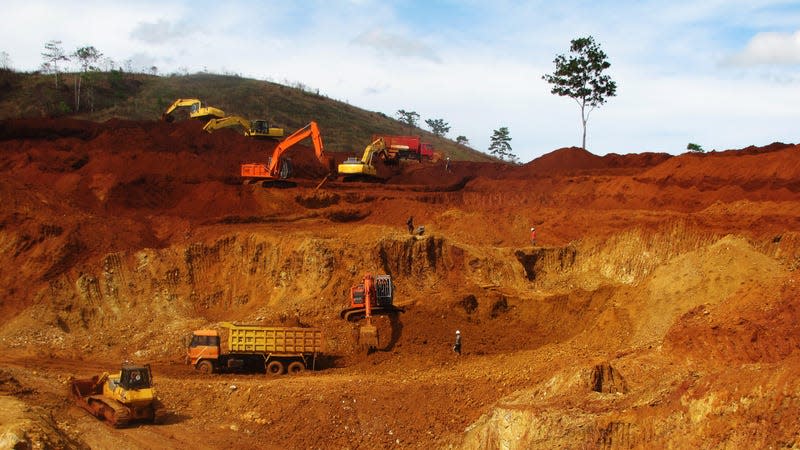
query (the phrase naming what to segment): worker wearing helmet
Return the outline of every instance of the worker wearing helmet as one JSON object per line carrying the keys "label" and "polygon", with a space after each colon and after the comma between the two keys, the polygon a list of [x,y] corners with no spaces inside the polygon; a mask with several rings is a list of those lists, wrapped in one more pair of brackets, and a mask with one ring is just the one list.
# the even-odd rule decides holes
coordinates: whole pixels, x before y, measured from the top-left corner
{"label": "worker wearing helmet", "polygon": [[461,354],[461,335],[460,330],[456,330],[455,338],[455,342],[453,346],[453,351],[459,355]]}
{"label": "worker wearing helmet", "polygon": [[536,244],[536,232],[535,227],[531,227],[530,230],[530,237],[531,245],[535,246]]}

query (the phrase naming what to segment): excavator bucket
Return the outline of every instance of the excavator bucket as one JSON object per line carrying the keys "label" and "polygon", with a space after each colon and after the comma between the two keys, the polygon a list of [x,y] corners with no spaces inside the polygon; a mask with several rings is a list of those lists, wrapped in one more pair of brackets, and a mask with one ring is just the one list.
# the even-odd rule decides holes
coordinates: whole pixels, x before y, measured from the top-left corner
{"label": "excavator bucket", "polygon": [[366,323],[368,324],[361,325],[359,331],[359,344],[362,348],[366,348],[367,350],[374,349],[378,347],[378,331],[376,326],[370,323]]}

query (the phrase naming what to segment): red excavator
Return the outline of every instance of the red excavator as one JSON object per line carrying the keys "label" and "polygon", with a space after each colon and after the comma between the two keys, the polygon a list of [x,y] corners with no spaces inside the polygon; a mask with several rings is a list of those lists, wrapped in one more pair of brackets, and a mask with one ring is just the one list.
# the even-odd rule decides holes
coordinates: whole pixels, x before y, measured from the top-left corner
{"label": "red excavator", "polygon": [[376,316],[394,316],[403,311],[403,308],[396,307],[393,303],[393,287],[390,275],[378,275],[374,277],[368,273],[363,277],[363,282],[351,288],[350,297],[350,306],[340,312],[340,317],[353,323],[362,320],[367,321],[359,328],[359,344],[370,350],[378,347],[378,335],[377,328],[371,320]]}
{"label": "red excavator", "polygon": [[293,133],[278,144],[275,149],[267,164],[259,163],[249,163],[241,165],[241,175],[244,179],[246,183],[253,181],[270,181],[289,178],[291,175],[291,166],[288,160],[283,158],[283,155],[293,146],[306,138],[311,137],[317,158],[323,165],[329,168],[329,162],[324,152],[324,148],[319,128],[316,122],[312,121],[307,125]]}

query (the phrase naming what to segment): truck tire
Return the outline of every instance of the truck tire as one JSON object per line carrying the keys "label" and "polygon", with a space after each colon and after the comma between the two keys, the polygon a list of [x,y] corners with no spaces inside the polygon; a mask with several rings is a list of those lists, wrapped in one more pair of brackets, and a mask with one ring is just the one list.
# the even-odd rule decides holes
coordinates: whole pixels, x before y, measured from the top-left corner
{"label": "truck tire", "polygon": [[269,362],[266,367],[266,371],[268,375],[280,375],[284,373],[284,366],[282,362],[277,360],[272,360],[274,361]]}
{"label": "truck tire", "polygon": [[305,370],[305,366],[303,362],[299,361],[292,361],[288,366],[287,370],[289,374],[295,374],[303,372]]}
{"label": "truck tire", "polygon": [[199,362],[196,367],[198,372],[205,375],[212,374],[214,373],[214,367],[212,363],[209,361],[206,360]]}

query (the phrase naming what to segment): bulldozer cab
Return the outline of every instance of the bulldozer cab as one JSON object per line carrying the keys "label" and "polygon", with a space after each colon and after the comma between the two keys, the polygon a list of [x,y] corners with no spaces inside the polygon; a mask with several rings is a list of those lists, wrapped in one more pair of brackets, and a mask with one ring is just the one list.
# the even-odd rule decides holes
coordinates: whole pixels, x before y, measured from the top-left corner
{"label": "bulldozer cab", "polygon": [[127,390],[134,389],[143,389],[151,387],[150,366],[123,366],[121,371],[119,383],[120,386]]}

